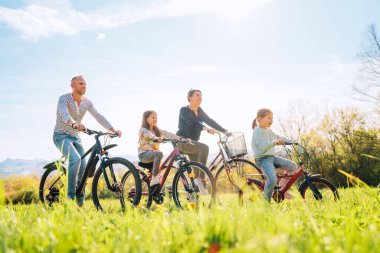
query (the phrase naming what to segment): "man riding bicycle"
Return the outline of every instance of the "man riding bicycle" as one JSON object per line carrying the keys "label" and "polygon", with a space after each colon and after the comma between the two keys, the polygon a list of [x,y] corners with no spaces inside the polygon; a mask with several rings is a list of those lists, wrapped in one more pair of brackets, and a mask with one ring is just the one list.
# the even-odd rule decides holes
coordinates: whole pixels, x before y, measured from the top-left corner
{"label": "man riding bicycle", "polygon": [[[92,102],[83,95],[86,93],[86,82],[83,76],[79,75],[72,78],[71,81],[72,93],[65,94],[60,97],[57,105],[56,122],[53,137],[54,144],[69,161],[68,174],[68,190],[67,195],[69,199],[75,199],[75,194],[77,182],[77,178],[81,178],[86,166],[86,160],[80,158],[84,155],[84,151],[79,134],[80,131],[85,131],[86,127],[81,122],[86,112],[89,111],[94,118],[98,121],[98,123],[108,130],[116,133],[120,138],[122,133],[122,132],[114,129],[107,119],[100,114],[94,107]],[[77,200],[78,206],[83,206],[84,202],[84,194]]]}

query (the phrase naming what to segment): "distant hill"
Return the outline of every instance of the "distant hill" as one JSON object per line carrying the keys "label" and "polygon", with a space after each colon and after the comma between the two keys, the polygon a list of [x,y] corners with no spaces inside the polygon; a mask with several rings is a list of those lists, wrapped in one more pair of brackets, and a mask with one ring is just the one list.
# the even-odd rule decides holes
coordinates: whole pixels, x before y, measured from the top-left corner
{"label": "distant hill", "polygon": [[[8,158],[0,163],[0,177],[4,177],[22,175],[22,176],[35,175],[39,176],[43,174],[44,170],[43,167],[53,161],[49,161],[41,159],[34,159],[30,160],[26,159],[14,159]],[[122,157],[132,162],[138,161],[138,157],[130,155],[122,155]]]}
{"label": "distant hill", "polygon": [[15,159],[7,158],[7,159],[0,163],[0,177],[3,177],[17,175],[41,175],[43,172],[43,166],[50,162],[42,159],[35,159],[31,160],[23,159]]}

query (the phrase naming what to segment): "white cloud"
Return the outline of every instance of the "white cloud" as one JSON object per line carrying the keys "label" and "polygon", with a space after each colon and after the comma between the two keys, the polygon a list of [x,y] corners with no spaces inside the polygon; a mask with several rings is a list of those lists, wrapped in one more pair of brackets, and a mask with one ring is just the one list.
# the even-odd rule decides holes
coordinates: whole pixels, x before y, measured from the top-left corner
{"label": "white cloud", "polygon": [[0,7],[0,21],[7,24],[14,29],[21,33],[22,38],[27,39],[36,40],[53,35],[58,35],[69,36],[84,31],[116,27],[151,19],[176,17],[206,12],[218,12],[236,15],[242,15],[257,5],[273,1],[271,0],[238,0],[234,1],[222,0],[173,0],[153,2],[143,7],[136,7],[129,4],[116,4],[90,11],[83,12],[74,10],[69,0],[54,0],[50,1],[44,0],[30,0],[25,8],[17,9],[12,9],[4,7]]}
{"label": "white cloud", "polygon": [[219,66],[211,65],[194,65],[190,66],[182,67],[174,69],[162,74],[164,76],[180,76],[185,74],[204,73],[216,72],[220,71]]}
{"label": "white cloud", "polygon": [[106,34],[102,33],[96,33],[96,39],[99,40],[104,40],[106,38]]}

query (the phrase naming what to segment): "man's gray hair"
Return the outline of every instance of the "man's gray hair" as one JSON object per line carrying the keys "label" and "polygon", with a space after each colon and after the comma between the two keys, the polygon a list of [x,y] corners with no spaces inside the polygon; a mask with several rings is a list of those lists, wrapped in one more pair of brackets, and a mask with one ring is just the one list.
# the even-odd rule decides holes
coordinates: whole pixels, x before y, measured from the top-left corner
{"label": "man's gray hair", "polygon": [[74,76],[71,80],[71,85],[76,79],[80,78],[84,78],[83,77],[82,75],[76,75],[78,76]]}

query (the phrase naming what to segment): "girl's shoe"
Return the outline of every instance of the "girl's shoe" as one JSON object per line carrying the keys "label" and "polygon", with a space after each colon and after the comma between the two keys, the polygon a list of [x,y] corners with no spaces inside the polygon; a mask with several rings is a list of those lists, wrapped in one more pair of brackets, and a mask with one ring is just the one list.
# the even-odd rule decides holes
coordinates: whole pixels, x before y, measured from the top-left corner
{"label": "girl's shoe", "polygon": [[161,177],[160,173],[159,175],[153,176],[152,175],[152,179],[150,181],[150,185],[151,187],[155,185],[160,184]]}
{"label": "girl's shoe", "polygon": [[206,183],[205,181],[201,181],[199,178],[195,178],[197,179],[194,179],[194,183],[198,186],[199,190],[202,195],[206,195],[209,194],[208,190],[206,188]]}

